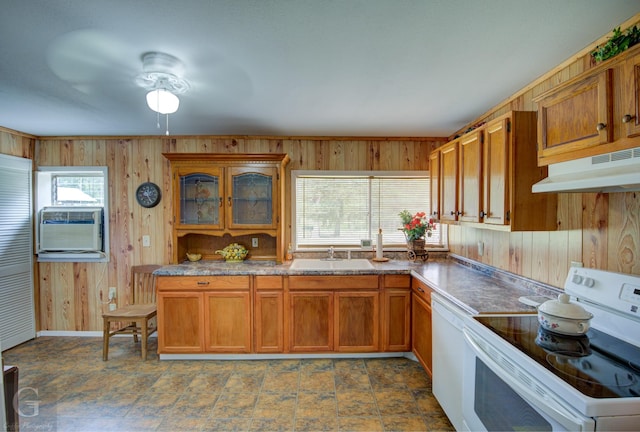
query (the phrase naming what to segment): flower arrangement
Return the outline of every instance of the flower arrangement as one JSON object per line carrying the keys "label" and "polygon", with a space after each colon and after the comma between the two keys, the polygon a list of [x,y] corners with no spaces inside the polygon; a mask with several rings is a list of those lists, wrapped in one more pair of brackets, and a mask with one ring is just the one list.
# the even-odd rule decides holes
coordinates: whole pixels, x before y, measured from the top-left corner
{"label": "flower arrangement", "polygon": [[399,213],[403,226],[401,229],[405,234],[408,241],[412,241],[420,239],[425,236],[430,237],[435,226],[433,219],[427,219],[425,212],[418,212],[413,216],[408,210],[404,210]]}

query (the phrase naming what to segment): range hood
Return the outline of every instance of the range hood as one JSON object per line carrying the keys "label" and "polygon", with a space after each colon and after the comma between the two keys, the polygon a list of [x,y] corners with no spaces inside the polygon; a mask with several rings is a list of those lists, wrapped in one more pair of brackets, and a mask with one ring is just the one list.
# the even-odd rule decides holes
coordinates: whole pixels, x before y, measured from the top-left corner
{"label": "range hood", "polygon": [[564,162],[549,165],[548,177],[532,186],[532,192],[536,193],[543,192],[621,192],[640,191],[640,147]]}

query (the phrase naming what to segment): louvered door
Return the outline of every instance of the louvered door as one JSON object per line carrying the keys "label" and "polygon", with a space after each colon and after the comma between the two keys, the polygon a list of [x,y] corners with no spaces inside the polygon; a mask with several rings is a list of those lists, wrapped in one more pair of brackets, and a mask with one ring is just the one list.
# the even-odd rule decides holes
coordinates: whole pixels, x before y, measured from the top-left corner
{"label": "louvered door", "polygon": [[12,156],[0,155],[0,338],[2,342],[2,349],[5,350],[31,339],[35,338],[35,314],[33,290],[33,240],[31,160]]}

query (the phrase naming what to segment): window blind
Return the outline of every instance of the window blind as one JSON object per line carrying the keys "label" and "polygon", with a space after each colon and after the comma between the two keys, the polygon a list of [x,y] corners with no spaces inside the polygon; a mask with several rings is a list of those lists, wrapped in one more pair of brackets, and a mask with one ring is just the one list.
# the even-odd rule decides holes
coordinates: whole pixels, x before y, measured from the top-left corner
{"label": "window blind", "polygon": [[[361,239],[371,239],[375,241],[378,230],[382,229],[385,246],[404,246],[407,242],[401,229],[400,211],[407,210],[414,214],[421,211],[429,214],[430,193],[428,173],[417,176],[404,177],[397,175],[339,175],[329,173],[322,175],[295,175],[295,227],[296,247],[333,245],[338,246],[347,246],[360,245]],[[432,244],[440,244],[440,232],[437,228],[426,241]]]}

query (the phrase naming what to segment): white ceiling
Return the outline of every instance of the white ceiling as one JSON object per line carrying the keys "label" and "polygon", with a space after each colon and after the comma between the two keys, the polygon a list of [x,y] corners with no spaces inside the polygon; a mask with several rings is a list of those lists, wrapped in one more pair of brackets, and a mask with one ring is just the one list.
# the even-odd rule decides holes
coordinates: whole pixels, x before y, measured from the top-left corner
{"label": "white ceiling", "polygon": [[181,97],[180,110],[169,117],[171,135],[223,134],[357,136],[448,136],[558,64],[640,12],[640,0],[164,0],[3,0],[0,6],[0,126],[40,136],[79,135],[163,135],[164,119],[160,131],[156,127],[156,115],[145,104],[145,90],[135,85],[134,77],[142,72],[141,54],[151,51],[161,51],[182,59],[191,89]]}

